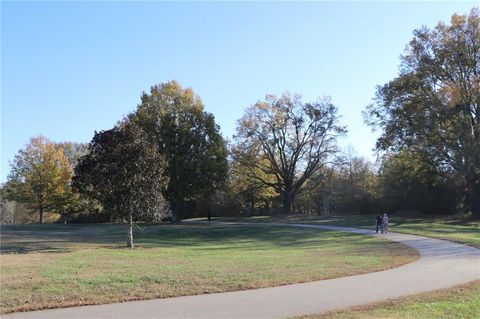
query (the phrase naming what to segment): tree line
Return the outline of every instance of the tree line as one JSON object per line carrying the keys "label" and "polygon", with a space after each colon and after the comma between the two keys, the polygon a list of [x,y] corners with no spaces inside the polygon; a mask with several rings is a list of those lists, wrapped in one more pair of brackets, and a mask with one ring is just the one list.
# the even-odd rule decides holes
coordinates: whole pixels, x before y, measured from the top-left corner
{"label": "tree line", "polygon": [[396,211],[413,211],[431,214],[469,212],[478,218],[480,214],[480,126],[478,116],[480,112],[480,25],[479,10],[475,8],[467,15],[453,15],[450,24],[440,23],[433,29],[423,28],[416,30],[402,57],[398,77],[379,87],[373,103],[365,108],[363,114],[367,124],[382,131],[376,146],[379,158],[375,165],[355,154],[354,149],[340,150],[337,141],[347,133],[347,128],[341,124],[336,107],[328,97],[306,103],[300,96],[287,93],[280,96],[271,95],[247,108],[238,123],[233,141],[227,144],[212,114],[206,111],[201,99],[193,90],[173,81],[153,86],[148,93],[143,93],[135,111],[125,116],[112,129],[96,132],[89,144],[55,143],[42,136],[35,137],[14,157],[7,183],[2,187],[2,219],[12,209],[5,199],[22,203],[24,209],[37,212],[39,223],[43,223],[45,213],[55,213],[63,221],[124,221],[128,226],[128,246],[133,247],[133,221],[181,220],[186,217],[210,214],[290,214],[299,212],[312,214],[347,213],[377,213],[381,210]]}

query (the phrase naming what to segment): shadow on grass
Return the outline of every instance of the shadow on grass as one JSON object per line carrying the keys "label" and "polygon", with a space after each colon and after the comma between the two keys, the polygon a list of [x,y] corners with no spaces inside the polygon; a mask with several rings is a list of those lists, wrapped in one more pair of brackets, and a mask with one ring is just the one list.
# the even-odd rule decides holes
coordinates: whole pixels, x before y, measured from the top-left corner
{"label": "shadow on grass", "polygon": [[[290,249],[301,249],[316,248],[323,243],[328,243],[329,246],[344,245],[343,238],[355,238],[355,242],[360,245],[373,239],[348,233],[325,231],[314,229],[304,229],[278,226],[258,225],[223,225],[207,224],[203,225],[182,223],[170,225],[142,225],[140,230],[135,228],[134,232],[135,242],[138,247],[148,248],[161,247],[178,247],[187,246],[202,250],[220,251],[227,249],[237,249],[262,250],[269,247],[286,247]],[[76,244],[98,244],[111,249],[123,249],[126,238],[126,229],[124,225],[116,224],[58,225],[23,225],[2,227],[1,237],[2,241],[0,253],[60,252],[67,252],[72,250]]]}
{"label": "shadow on grass", "polygon": [[121,231],[126,228],[121,225],[110,224],[78,225],[50,224],[33,224],[31,225],[7,225],[1,227],[0,238],[1,238],[0,253],[29,253],[33,252],[56,253],[62,253],[72,251],[75,244],[112,244],[122,242],[126,233]]}
{"label": "shadow on grass", "polygon": [[346,238],[355,238],[355,241],[360,245],[365,241],[371,241],[371,238],[356,235],[348,233],[338,232],[324,231],[316,229],[304,229],[278,226],[256,225],[184,225],[178,226],[175,225],[156,230],[156,234],[146,234],[138,233],[137,238],[138,245],[169,247],[175,247],[188,246],[203,250],[245,249],[246,246],[250,250],[262,250],[269,246],[305,249],[312,248],[316,248],[323,243],[327,243],[331,246],[335,246],[336,241],[340,245],[344,245],[343,240]]}
{"label": "shadow on grass", "polygon": [[65,253],[73,251],[70,248],[64,247],[53,246],[35,243],[31,244],[2,244],[0,250],[0,254],[25,254],[33,252],[38,253]]}

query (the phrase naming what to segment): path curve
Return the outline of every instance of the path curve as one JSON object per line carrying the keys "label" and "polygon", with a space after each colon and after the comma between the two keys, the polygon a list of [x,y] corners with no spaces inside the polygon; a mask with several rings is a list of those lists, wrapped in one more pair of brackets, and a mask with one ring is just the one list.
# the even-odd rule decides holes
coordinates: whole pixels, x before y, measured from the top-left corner
{"label": "path curve", "polygon": [[[419,251],[421,259],[394,269],[366,274],[299,284],[294,284],[277,287],[223,293],[128,302],[112,304],[69,308],[10,314],[1,317],[7,319],[19,318],[23,319],[38,318],[58,319],[93,318],[111,319],[182,318],[285,318],[306,314],[318,313],[400,297],[412,294],[445,288],[480,279],[480,250],[472,247],[447,241],[420,236],[396,233],[389,233],[385,238],[402,243]],[[376,235],[372,231],[364,229],[304,224],[267,224],[270,225],[300,227],[339,231],[344,231],[367,235]]]}

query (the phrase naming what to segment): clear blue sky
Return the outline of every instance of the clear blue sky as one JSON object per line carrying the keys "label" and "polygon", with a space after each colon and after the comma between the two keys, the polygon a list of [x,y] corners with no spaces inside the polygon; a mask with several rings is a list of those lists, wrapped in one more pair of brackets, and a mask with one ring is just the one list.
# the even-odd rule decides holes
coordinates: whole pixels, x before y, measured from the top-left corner
{"label": "clear blue sky", "polygon": [[244,3],[82,2],[1,2],[1,182],[5,181],[13,155],[34,135],[41,134],[55,141],[89,142],[95,130],[109,129],[124,115],[135,109],[142,91],[147,91],[153,84],[175,79],[185,86],[191,87],[202,97],[208,111],[214,114],[224,136],[230,139],[235,130],[236,120],[242,116],[244,108],[263,98],[267,93],[280,94],[286,90],[302,94],[305,100],[314,100],[319,96],[329,95],[339,108],[343,123],[348,126],[350,132],[341,145],[352,145],[359,154],[374,160],[375,135],[362,122],[361,110],[373,99],[376,85],[385,83],[398,73],[399,56],[412,36],[413,30],[424,25],[432,27],[440,20],[447,21],[454,12],[467,13],[477,2],[416,2],[390,3],[386,2]]}

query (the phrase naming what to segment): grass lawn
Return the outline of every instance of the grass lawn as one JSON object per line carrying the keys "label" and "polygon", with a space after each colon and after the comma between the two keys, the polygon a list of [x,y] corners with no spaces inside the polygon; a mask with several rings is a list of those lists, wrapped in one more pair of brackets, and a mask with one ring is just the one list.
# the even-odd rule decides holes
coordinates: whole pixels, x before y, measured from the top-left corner
{"label": "grass lawn", "polygon": [[348,233],[286,227],[218,225],[198,225],[185,223],[177,225],[150,225],[136,231],[136,246],[134,250],[123,248],[126,235],[125,226],[112,224],[74,225],[39,225],[3,226],[1,230],[1,313],[7,312],[142,299],[218,292],[274,286],[290,283],[303,282],[370,272],[395,267],[419,258],[416,251],[401,244],[375,237],[357,235]]}
{"label": "grass lawn", "polygon": [[[390,215],[390,219],[389,230],[393,232],[399,232],[419,235],[448,240],[469,245],[480,248],[480,221],[455,217],[430,217],[426,216],[418,217],[409,217]],[[362,215],[322,217],[316,216],[294,215],[287,217],[278,216],[272,217],[266,217],[242,218],[241,221],[274,222],[283,222],[290,223],[295,222],[302,223],[323,224],[337,226],[344,226],[375,229],[375,215]]]}
{"label": "grass lawn", "polygon": [[396,299],[385,302],[364,306],[356,307],[343,311],[330,312],[325,314],[303,316],[298,318],[305,319],[372,319],[376,318],[391,319],[415,319],[419,318],[426,319],[475,319],[480,317],[480,281],[476,281],[471,283],[453,288]]}

